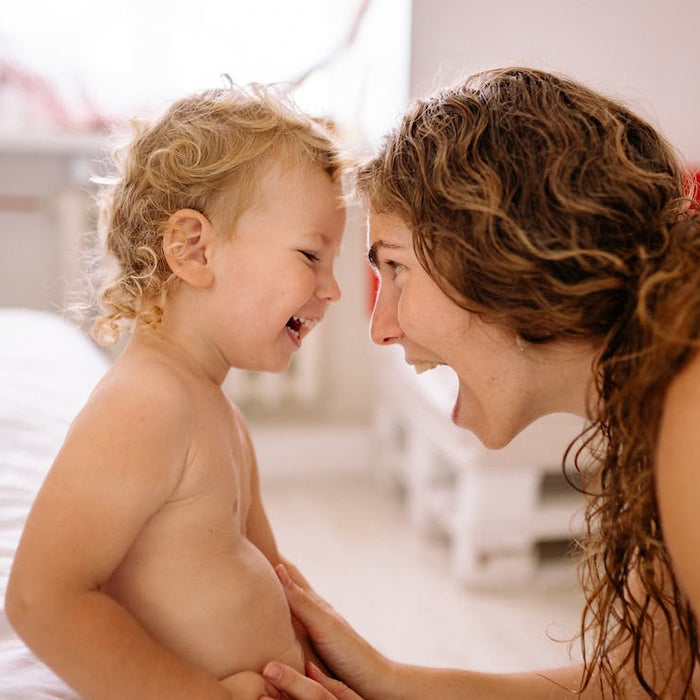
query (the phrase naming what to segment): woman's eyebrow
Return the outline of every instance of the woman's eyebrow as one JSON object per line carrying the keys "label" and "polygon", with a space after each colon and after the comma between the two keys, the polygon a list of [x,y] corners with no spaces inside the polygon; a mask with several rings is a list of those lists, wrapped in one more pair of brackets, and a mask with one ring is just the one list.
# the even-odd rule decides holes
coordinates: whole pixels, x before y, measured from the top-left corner
{"label": "woman's eyebrow", "polygon": [[377,253],[380,249],[397,250],[405,250],[405,246],[389,242],[379,239],[373,243],[368,252],[368,259],[371,266],[377,269],[378,265]]}

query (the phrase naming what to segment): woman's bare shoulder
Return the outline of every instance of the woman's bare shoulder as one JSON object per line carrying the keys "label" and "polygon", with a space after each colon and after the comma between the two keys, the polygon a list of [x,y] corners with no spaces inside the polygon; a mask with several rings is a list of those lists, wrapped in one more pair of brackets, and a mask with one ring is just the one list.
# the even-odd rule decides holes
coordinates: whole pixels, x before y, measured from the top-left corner
{"label": "woman's bare shoulder", "polygon": [[700,546],[700,528],[697,517],[697,509],[700,502],[700,355],[696,354],[670,384],[665,400],[663,414],[659,429],[655,466],[655,485],[665,544],[670,552],[674,570],[691,603],[696,615],[700,609],[700,561],[697,556]]}
{"label": "woman's bare shoulder", "polygon": [[678,412],[684,413],[690,410],[698,413],[700,419],[700,352],[696,352],[684,367],[671,381],[664,402],[664,417],[670,414],[678,418]]}

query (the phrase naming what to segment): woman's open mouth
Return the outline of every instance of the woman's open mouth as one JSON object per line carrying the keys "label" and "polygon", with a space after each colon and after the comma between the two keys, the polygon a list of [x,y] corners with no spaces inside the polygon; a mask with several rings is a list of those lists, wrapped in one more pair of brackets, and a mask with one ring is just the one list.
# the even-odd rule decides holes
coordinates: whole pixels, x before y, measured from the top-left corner
{"label": "woman's open mouth", "polygon": [[437,361],[417,361],[413,364],[416,374],[421,374],[430,370],[434,369],[439,366],[444,366],[444,363]]}

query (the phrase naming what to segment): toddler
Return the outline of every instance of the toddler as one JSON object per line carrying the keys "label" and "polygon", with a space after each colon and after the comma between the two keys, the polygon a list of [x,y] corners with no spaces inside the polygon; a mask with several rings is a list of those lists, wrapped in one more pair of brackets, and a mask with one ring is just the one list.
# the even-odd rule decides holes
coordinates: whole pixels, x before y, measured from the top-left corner
{"label": "toddler", "polygon": [[305,654],[273,567],[281,561],[261,500],[255,455],[245,421],[220,388],[229,368],[277,372],[282,370],[340,292],[333,274],[345,221],[340,180],[344,165],[327,129],[266,89],[230,87],[180,99],[155,123],[140,126],[128,148],[117,159],[120,175],[102,198],[101,228],[118,273],[102,293],[103,312],[93,330],[102,343],[113,342],[127,326],[131,333],[124,349],[75,419],[31,510],[13,565],[5,606],[9,620],[31,649],[82,696],[93,698],[255,698],[272,691],[259,674],[266,662],[276,658],[303,672]]}

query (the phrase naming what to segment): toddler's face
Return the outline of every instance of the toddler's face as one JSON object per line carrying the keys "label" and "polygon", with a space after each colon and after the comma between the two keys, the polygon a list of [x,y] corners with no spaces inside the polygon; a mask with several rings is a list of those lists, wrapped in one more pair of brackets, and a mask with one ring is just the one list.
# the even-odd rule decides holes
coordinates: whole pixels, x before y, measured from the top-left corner
{"label": "toddler's face", "polygon": [[219,333],[219,348],[231,366],[262,371],[283,371],[304,338],[323,317],[329,303],[340,298],[340,290],[333,273],[345,224],[345,209],[341,199],[341,187],[319,168],[310,164],[281,167],[276,165],[263,175],[253,205],[240,216],[230,237],[219,236],[215,245],[213,259]]}

